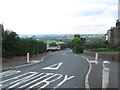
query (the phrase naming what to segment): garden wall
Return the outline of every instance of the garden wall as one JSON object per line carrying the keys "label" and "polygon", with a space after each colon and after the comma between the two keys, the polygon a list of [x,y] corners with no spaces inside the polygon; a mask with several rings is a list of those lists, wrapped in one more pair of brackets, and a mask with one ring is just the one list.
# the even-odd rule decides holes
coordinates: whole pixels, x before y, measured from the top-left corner
{"label": "garden wall", "polygon": [[[100,58],[110,60],[120,61],[120,54],[118,55],[119,54],[114,54],[106,53],[98,52],[99,56],[97,57]],[[85,55],[91,56],[95,56],[95,53],[97,52],[85,51],[82,53]]]}

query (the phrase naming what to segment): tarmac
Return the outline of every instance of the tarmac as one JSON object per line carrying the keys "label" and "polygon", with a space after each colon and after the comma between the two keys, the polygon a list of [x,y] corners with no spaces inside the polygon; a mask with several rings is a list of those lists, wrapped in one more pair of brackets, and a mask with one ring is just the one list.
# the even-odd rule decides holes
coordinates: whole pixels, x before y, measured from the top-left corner
{"label": "tarmac", "polygon": [[[112,90],[114,89],[118,89],[120,90],[120,86],[119,79],[120,77],[118,73],[119,73],[119,68],[118,70],[120,63],[120,62],[109,60],[100,59],[98,56],[98,64],[96,64],[93,62],[95,58],[91,56],[82,55],[85,57],[89,60],[92,68],[89,75],[88,79],[88,83],[90,88],[90,90],[94,89],[98,88],[96,89],[101,89],[102,87],[102,75],[103,65],[103,61],[110,61],[110,77],[109,82],[110,80],[109,84],[109,88]],[[37,63],[42,61],[45,55],[41,56],[35,58],[32,58],[30,59],[30,63],[27,63],[27,61],[25,59],[17,61],[11,62],[6,62],[2,63],[2,71],[4,71],[9,70],[13,68],[17,68],[23,66],[25,66]]]}
{"label": "tarmac", "polygon": [[19,60],[17,61],[7,62],[3,62],[2,65],[2,72],[5,71],[9,70],[15,68],[13,69],[17,68],[30,65],[40,62],[44,59],[46,54],[32,58],[30,58],[29,63],[28,63],[26,59]]}
{"label": "tarmac", "polygon": [[89,83],[89,88],[90,86],[91,90],[96,88],[99,89],[97,88],[101,89],[102,87],[102,79],[103,65],[103,61],[109,61],[110,63],[110,67],[109,82],[109,87],[108,88],[112,90],[115,89],[119,89],[120,90],[120,86],[119,79],[120,78],[119,73],[119,68],[120,62],[116,61],[109,60],[105,59],[107,60],[99,58],[99,55],[98,58],[98,64],[97,64],[93,62],[95,59],[95,57],[84,55],[82,56],[87,57],[85,58],[89,59],[90,63],[92,68],[89,75],[89,81],[88,79]]}

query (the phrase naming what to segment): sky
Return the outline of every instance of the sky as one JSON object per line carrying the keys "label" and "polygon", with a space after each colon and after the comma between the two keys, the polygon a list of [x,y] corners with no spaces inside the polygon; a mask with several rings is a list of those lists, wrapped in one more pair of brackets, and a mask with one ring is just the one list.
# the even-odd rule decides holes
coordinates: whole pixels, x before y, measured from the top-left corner
{"label": "sky", "polygon": [[18,34],[105,34],[109,28],[116,26],[115,25],[116,21],[118,18],[118,0],[0,0],[1,5],[0,6],[0,24],[3,24],[5,29],[11,30],[17,33]]}

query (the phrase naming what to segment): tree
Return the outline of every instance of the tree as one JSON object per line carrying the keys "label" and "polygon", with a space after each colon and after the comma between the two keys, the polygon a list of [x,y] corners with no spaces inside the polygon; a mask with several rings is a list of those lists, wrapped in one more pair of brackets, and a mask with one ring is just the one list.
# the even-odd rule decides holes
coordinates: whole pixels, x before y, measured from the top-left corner
{"label": "tree", "polygon": [[74,38],[72,40],[72,49],[74,53],[82,53],[84,49],[84,45],[86,41],[84,40],[86,39],[80,38],[80,35],[74,35]]}
{"label": "tree", "polygon": [[3,57],[8,57],[9,58],[14,56],[18,53],[16,53],[18,47],[18,43],[20,39],[18,35],[14,32],[12,31],[7,30],[2,32],[3,36],[2,34],[3,38],[2,36],[2,49]]}
{"label": "tree", "polygon": [[2,37],[3,35],[2,40],[2,57],[11,58],[17,56],[22,56],[27,55],[25,54],[29,52],[31,56],[34,55],[39,54],[37,53],[42,53],[46,51],[47,43],[43,41],[39,40],[38,41],[35,37],[25,38],[20,38],[15,32],[7,30],[5,32],[3,29],[2,33]]}

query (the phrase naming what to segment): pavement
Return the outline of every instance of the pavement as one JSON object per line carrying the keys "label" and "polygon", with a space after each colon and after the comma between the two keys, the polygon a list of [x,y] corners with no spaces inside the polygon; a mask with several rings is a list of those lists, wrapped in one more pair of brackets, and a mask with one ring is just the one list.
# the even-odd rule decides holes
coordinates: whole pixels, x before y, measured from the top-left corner
{"label": "pavement", "polygon": [[102,75],[103,65],[103,61],[109,61],[110,63],[110,77],[109,82],[110,80],[109,85],[109,89],[113,90],[114,89],[119,89],[120,90],[120,89],[119,85],[120,87],[119,78],[120,78],[119,73],[119,68],[118,70],[120,63],[120,62],[109,60],[105,59],[107,60],[99,58],[99,55],[98,58],[98,64],[96,64],[92,61],[95,60],[95,57],[84,55],[83,56],[85,57],[89,60],[92,68],[89,75],[89,81],[88,79],[89,83],[89,87],[90,85],[91,90],[95,88],[102,88]]}
{"label": "pavement", "polygon": [[[91,70],[88,78],[89,86],[91,90],[95,88],[103,88],[101,87],[102,85],[102,73],[103,65],[103,61],[106,61],[103,59],[98,58],[98,64],[96,64],[93,62],[90,63],[92,67],[92,68]],[[37,63],[42,60],[44,61],[43,59],[47,56],[40,56],[42,57],[31,58],[30,61],[31,61],[29,65],[26,61],[27,60],[22,60],[11,62],[4,62],[2,65],[2,70],[4,71],[15,68],[15,67],[17,68],[23,66],[27,66]],[[119,62],[115,61],[108,60],[110,61],[110,81],[109,88],[113,88],[111,89],[117,88],[115,89],[119,88],[120,85],[117,84],[119,84],[118,80],[119,80],[118,72]],[[82,56],[83,56],[89,60],[89,61],[93,61],[94,59],[95,58],[91,56],[81,55]],[[61,52],[64,54],[63,52],[65,51]],[[68,57],[63,57],[66,58]]]}
{"label": "pavement", "polygon": [[2,65],[2,71],[7,71],[8,70],[17,68],[30,65],[40,62],[44,59],[46,54],[44,54],[42,55],[37,57],[31,58],[30,57],[30,62],[28,64],[26,59],[22,59],[17,61],[7,62],[3,62]]}

